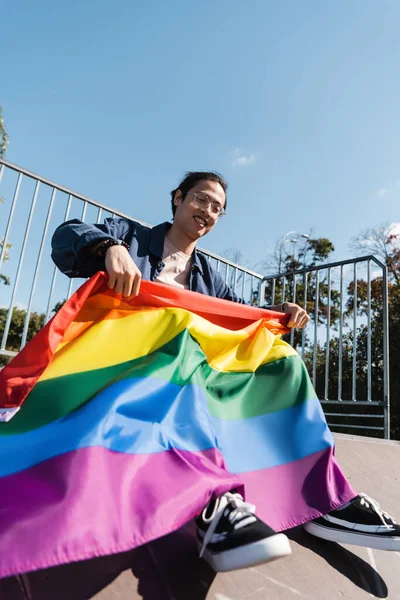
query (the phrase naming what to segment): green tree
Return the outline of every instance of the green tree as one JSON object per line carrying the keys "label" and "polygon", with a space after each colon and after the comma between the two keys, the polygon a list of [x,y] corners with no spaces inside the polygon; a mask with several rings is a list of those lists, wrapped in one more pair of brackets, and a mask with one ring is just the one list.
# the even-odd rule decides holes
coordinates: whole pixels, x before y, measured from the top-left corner
{"label": "green tree", "polygon": [[[397,366],[400,359],[400,235],[396,232],[397,228],[395,224],[383,224],[369,229],[352,239],[350,248],[361,255],[372,254],[388,266],[389,339],[390,343],[390,361],[391,437],[400,440],[400,372]],[[368,326],[364,323],[369,311],[368,296],[368,282],[364,279],[358,279],[356,284],[357,294],[356,311],[362,322],[357,328],[355,350],[356,378],[356,398],[367,401],[368,389],[368,376],[371,382],[371,400],[380,400],[384,398],[383,366],[384,362],[383,349],[383,314],[384,302],[382,277],[374,277],[371,281],[370,301],[371,319],[371,370],[368,374]],[[343,334],[342,353],[342,367],[341,400],[351,400],[353,388],[353,358],[354,354],[353,331]],[[329,348],[329,369],[328,398],[338,398],[339,345],[337,339],[332,339]],[[317,351],[316,389],[319,397],[324,397],[326,357],[326,348],[322,345]],[[347,287],[347,296],[345,318],[353,317],[355,288],[353,280]],[[365,428],[364,433],[371,436],[380,435],[367,427],[381,425],[383,420],[369,416],[358,420]],[[376,409],[367,405],[358,408],[355,402],[352,412],[361,412],[366,415],[374,413]],[[307,364],[312,365],[313,353],[310,348],[306,357]],[[348,406],[335,406],[335,412],[348,412]],[[355,423],[349,417],[342,416],[340,422],[350,424]]]}
{"label": "green tree", "polygon": [[[26,315],[26,310],[15,308],[14,307],[7,339],[6,349],[17,353],[20,349],[24,326]],[[30,315],[27,337],[27,342],[33,338],[43,326],[45,322],[45,313],[31,312]],[[0,341],[1,341],[5,327],[8,309],[0,309]],[[66,302],[66,298],[61,301],[57,302],[52,310],[53,313],[57,312]],[[0,368],[12,360],[8,357],[0,355]]]}
{"label": "green tree", "polygon": [[[7,338],[6,349],[17,353],[20,349],[26,314],[26,310],[22,309],[14,308],[12,315],[9,332]],[[41,313],[33,312],[30,315],[27,337],[28,342],[41,328],[44,324],[45,320],[45,314]],[[0,311],[0,340],[2,338],[7,317],[8,310],[2,308]],[[10,358],[0,355],[0,366],[3,366],[9,362]]]}
{"label": "green tree", "polygon": [[373,228],[365,229],[357,236],[353,237],[350,243],[350,249],[360,255],[372,254],[378,258],[387,265],[390,277],[398,286],[400,283],[400,248],[399,223],[393,223],[385,222]]}
{"label": "green tree", "polygon": [[[388,271],[389,336],[390,350],[390,387],[391,409],[391,433],[393,438],[400,439],[400,372],[398,368],[400,357],[400,237],[399,224],[382,223],[376,227],[364,231],[358,236],[352,239],[351,248],[361,253],[372,253],[387,265]],[[383,398],[383,286],[382,277],[371,280],[371,322],[373,343],[372,348],[372,379],[379,398]],[[357,310],[359,315],[366,315],[368,310],[368,289],[367,282],[359,279],[357,291]],[[366,356],[367,348],[367,331],[364,325],[360,330],[360,344],[359,351]],[[353,311],[353,299],[354,285],[350,285],[349,292],[348,312]]]}
{"label": "green tree", "polygon": [[[278,241],[273,251],[264,263],[264,267],[271,264],[280,266],[286,278],[282,276],[275,278],[275,282],[269,279],[266,283],[264,305],[279,304],[284,301],[295,302],[306,309],[310,316],[312,321],[316,321],[315,302],[317,286],[317,277],[315,272],[308,273],[306,277],[302,274],[295,275],[294,272],[326,263],[335,249],[333,244],[327,237],[315,238],[309,237],[299,249],[297,253],[288,251],[289,244],[283,246],[281,241]],[[320,272],[318,276],[318,294],[319,298],[317,319],[319,324],[325,323],[328,315],[328,278],[326,272]],[[331,281],[330,298],[330,321],[332,327],[336,327],[339,319],[339,292],[334,289]],[[293,335],[293,346],[296,348],[304,342],[305,347],[310,345],[310,339],[300,331],[296,330]],[[294,294],[294,280],[296,284]],[[283,339],[289,340],[289,336]]]}
{"label": "green tree", "polygon": [[[10,279],[9,277],[5,275],[0,273],[0,282],[4,283],[6,285],[10,285]],[[11,248],[11,244],[7,243],[4,257],[4,261],[5,261],[9,259],[9,251]],[[0,239],[0,254],[1,252],[3,247],[4,241]],[[0,204],[4,203],[3,202],[3,198],[0,198]]]}
{"label": "green tree", "polygon": [[0,105],[0,158],[4,156],[6,152],[7,146],[9,141],[2,114],[2,108]]}
{"label": "green tree", "polygon": [[[383,400],[383,286],[382,277],[374,277],[371,282],[371,372],[368,374],[368,330],[365,321],[368,311],[368,283],[363,279],[357,279],[357,316],[362,320],[356,331],[356,343],[353,343],[353,331],[343,330],[341,356],[342,376],[339,389],[339,339],[332,334],[329,344],[327,390],[326,385],[326,345],[319,342],[314,350],[312,340],[306,339],[304,358],[308,371],[312,374],[315,355],[316,369],[316,390],[319,398],[339,398],[346,400],[353,400],[353,359],[355,347],[355,384],[356,398],[367,400],[369,376],[371,383],[371,400]],[[400,359],[400,234],[398,224],[384,224],[366,230],[351,240],[350,249],[360,255],[372,254],[387,265],[389,278],[388,290],[389,310],[391,425],[391,436],[400,440],[400,372],[397,366]],[[332,242],[326,238],[310,238],[299,251],[296,257],[288,251],[281,261],[287,274],[285,299],[289,302],[293,278],[291,271],[318,265],[327,261],[334,248]],[[307,309],[314,321],[315,278],[312,274],[305,285],[297,282],[296,301],[303,306],[305,289],[307,293]],[[366,434],[375,435],[367,426],[382,425],[382,420],[372,416],[376,409],[365,405],[360,407],[354,403],[351,413],[362,413],[370,416],[359,418],[357,423],[364,425]],[[326,323],[328,289],[327,278],[323,277],[319,284],[319,301],[318,324]],[[342,323],[344,327],[353,316],[354,302],[354,281],[346,288],[346,303]],[[330,314],[331,330],[337,329],[339,324],[339,293],[331,288],[331,310]],[[339,422],[350,425],[355,423],[353,417],[348,417],[349,407],[335,405],[335,412],[344,413]],[[282,300],[282,279],[275,281],[275,303]],[[294,335],[294,346],[300,344],[301,333],[297,330]],[[267,285],[266,301],[271,294],[272,281]]]}
{"label": "green tree", "polygon": [[60,310],[67,300],[65,297],[64,299],[56,303],[52,311],[54,313],[58,312]]}

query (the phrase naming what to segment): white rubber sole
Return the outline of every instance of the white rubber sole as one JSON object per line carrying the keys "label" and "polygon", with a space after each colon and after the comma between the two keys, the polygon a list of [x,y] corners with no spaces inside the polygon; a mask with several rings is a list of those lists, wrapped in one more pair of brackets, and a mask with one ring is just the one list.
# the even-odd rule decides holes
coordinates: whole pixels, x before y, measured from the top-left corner
{"label": "white rubber sole", "polygon": [[[290,555],[291,551],[289,540],[286,535],[280,533],[270,537],[248,545],[217,553],[211,553],[207,547],[202,558],[207,561],[214,571],[219,572],[229,571],[246,568],[265,563]],[[198,542],[199,552],[202,544]]]}
{"label": "white rubber sole", "polygon": [[345,531],[332,529],[313,522],[309,522],[304,525],[304,529],[310,534],[325,540],[346,544],[362,546],[380,550],[395,551],[400,551],[400,537],[387,537],[352,531],[347,532]]}

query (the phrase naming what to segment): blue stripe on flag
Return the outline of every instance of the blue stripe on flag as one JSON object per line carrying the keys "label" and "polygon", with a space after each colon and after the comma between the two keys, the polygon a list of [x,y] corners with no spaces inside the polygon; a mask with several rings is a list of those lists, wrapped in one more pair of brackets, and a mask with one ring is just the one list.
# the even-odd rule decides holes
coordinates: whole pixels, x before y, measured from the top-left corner
{"label": "blue stripe on flag", "polygon": [[318,400],[312,399],[288,409],[242,420],[222,420],[209,415],[203,390],[200,386],[190,384],[183,387],[159,379],[145,378],[132,378],[122,380],[111,385],[82,407],[66,416],[35,430],[13,436],[0,437],[0,476],[5,476],[23,470],[48,459],[80,448],[100,446],[118,452],[133,454],[150,454],[166,451],[174,448],[189,451],[200,451],[215,447],[220,448],[230,472],[241,473],[280,465],[294,461],[333,445],[333,438],[326,424],[322,409]]}

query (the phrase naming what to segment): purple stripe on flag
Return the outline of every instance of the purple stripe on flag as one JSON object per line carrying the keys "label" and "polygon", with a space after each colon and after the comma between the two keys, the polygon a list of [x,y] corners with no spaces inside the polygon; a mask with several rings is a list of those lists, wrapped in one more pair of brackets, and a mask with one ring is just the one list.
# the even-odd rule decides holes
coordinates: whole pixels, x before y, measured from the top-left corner
{"label": "purple stripe on flag", "polygon": [[8,576],[76,561],[125,551],[167,534],[181,527],[205,506],[213,493],[219,495],[241,484],[239,479],[225,470],[223,458],[218,450],[212,449],[194,453],[174,449],[161,453],[146,455],[129,455],[98,447],[77,450],[48,460],[24,471],[0,479],[0,577]]}
{"label": "purple stripe on flag", "polygon": [[334,448],[330,447],[288,464],[240,474],[240,478],[244,485],[246,499],[257,506],[257,515],[277,531],[286,530],[312,520],[340,506],[355,497],[358,493],[350,484],[337,464],[334,455]]}
{"label": "purple stripe on flag", "polygon": [[194,452],[172,449],[166,452],[147,455],[134,455],[115,452],[101,447],[89,447],[55,457],[26,470],[0,479],[0,577],[12,575],[128,550],[174,531],[189,520],[205,506],[212,494],[219,495],[244,483],[246,499],[257,506],[257,514],[275,529],[282,530],[305,522],[344,503],[356,495],[337,466],[331,449],[327,449],[286,465],[240,474],[240,478],[227,472],[220,452],[216,449]]}

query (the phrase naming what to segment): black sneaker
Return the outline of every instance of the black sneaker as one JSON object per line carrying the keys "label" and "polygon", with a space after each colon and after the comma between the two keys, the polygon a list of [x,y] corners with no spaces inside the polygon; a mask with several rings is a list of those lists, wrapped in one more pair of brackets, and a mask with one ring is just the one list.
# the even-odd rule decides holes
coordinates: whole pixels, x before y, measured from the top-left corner
{"label": "black sneaker", "polygon": [[378,503],[364,494],[360,494],[343,508],[335,510],[315,520],[304,525],[307,532],[320,538],[340,543],[352,544],[383,550],[400,551],[400,526],[386,513],[381,510]]}
{"label": "black sneaker", "polygon": [[216,572],[244,568],[274,560],[292,554],[288,538],[282,533],[278,534],[267,525],[255,516],[255,506],[245,502],[239,493],[226,493],[210,502],[203,511],[196,519],[197,531],[197,539],[200,556],[205,559]]}

